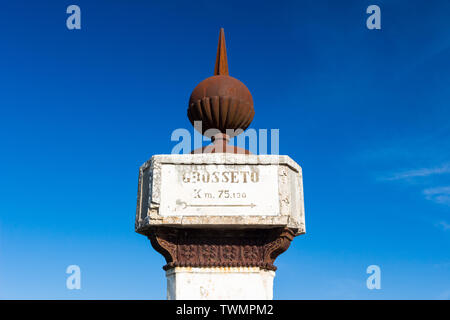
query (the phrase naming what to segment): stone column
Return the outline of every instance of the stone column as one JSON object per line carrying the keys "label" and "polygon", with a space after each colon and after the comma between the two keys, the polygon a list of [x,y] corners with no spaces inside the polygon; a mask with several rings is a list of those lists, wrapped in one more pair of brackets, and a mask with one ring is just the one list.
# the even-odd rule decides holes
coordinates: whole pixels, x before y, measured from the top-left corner
{"label": "stone column", "polygon": [[136,224],[136,231],[148,237],[154,249],[166,258],[167,294],[167,299],[273,299],[274,260],[287,249],[294,237],[305,232],[302,175],[300,166],[287,156],[227,154],[175,155],[157,155],[143,165],[140,170]]}
{"label": "stone column", "polygon": [[258,267],[206,267],[202,268],[198,267],[176,267],[166,271],[167,283],[167,300],[200,300],[204,299],[217,300],[245,300],[249,299],[258,300],[272,300],[273,296],[273,280],[275,276],[275,271],[265,269]]}

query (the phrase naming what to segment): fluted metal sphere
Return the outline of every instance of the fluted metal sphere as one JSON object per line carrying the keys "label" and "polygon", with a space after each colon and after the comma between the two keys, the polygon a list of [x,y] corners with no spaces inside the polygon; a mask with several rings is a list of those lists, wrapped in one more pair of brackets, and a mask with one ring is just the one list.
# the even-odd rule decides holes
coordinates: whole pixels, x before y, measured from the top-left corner
{"label": "fluted metal sphere", "polygon": [[[216,75],[206,79],[199,83],[192,93],[189,101],[188,116],[190,121],[194,126],[194,121],[202,121],[202,133],[209,137],[212,135],[204,133],[209,129],[217,129],[224,134],[228,128],[234,130],[241,129],[245,130],[250,124],[253,119],[255,112],[253,106],[253,100],[250,91],[242,82],[237,79],[227,75]],[[238,134],[228,134],[232,137]]]}

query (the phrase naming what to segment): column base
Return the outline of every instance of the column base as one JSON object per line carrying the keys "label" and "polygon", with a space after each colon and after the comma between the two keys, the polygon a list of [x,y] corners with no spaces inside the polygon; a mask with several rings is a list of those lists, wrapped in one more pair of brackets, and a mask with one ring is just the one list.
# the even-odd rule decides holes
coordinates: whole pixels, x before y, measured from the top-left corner
{"label": "column base", "polygon": [[167,300],[273,300],[273,280],[275,276],[275,272],[257,267],[211,267],[207,268],[197,267],[175,267],[166,271],[167,283]]}

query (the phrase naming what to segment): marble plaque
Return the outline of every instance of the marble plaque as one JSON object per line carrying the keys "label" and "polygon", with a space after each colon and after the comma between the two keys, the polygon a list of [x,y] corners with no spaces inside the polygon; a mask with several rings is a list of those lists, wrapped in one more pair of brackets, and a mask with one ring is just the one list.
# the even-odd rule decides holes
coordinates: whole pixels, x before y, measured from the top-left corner
{"label": "marble plaque", "polygon": [[159,211],[160,216],[193,215],[245,215],[279,215],[278,175],[277,167],[273,166],[208,164],[199,165],[195,164],[168,164],[161,167],[161,199]]}
{"label": "marble plaque", "polygon": [[140,167],[136,221],[136,231],[145,234],[147,229],[156,226],[201,227],[219,227],[260,228],[287,227],[299,234],[305,233],[302,172],[300,166],[287,156],[267,155],[215,154],[192,154],[190,155],[156,155]]}

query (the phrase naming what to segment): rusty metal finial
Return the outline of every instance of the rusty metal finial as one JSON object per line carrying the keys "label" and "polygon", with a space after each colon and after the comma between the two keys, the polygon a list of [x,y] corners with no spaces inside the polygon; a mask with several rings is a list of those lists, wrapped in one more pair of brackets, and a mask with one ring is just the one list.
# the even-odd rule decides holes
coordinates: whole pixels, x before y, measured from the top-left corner
{"label": "rusty metal finial", "polygon": [[224,30],[223,28],[220,29],[219,38],[217,52],[215,68],[214,75],[229,75],[227,58],[226,47],[225,39]]}
{"label": "rusty metal finial", "polygon": [[[193,153],[221,153],[225,152],[232,153],[241,153],[250,154],[248,150],[228,145],[230,138],[238,135],[250,125],[255,113],[253,106],[253,100],[250,92],[246,86],[239,80],[229,76],[224,31],[222,27],[220,31],[214,75],[200,82],[193,91],[189,100],[189,104],[187,112],[189,120],[193,124],[194,128],[206,136],[212,139],[213,144],[205,147],[194,150]],[[200,127],[194,125],[197,121],[201,123]]]}

